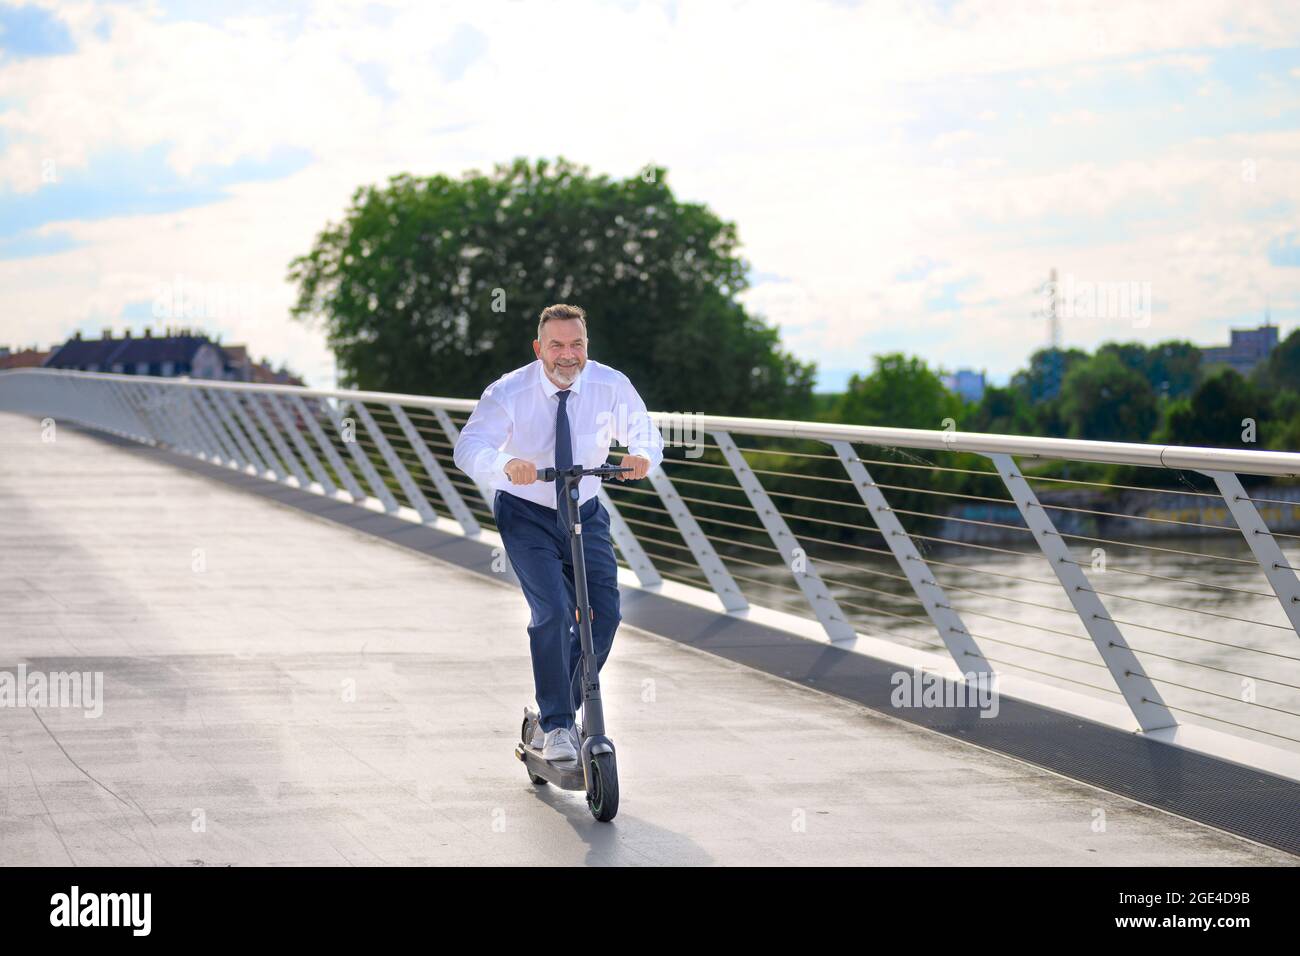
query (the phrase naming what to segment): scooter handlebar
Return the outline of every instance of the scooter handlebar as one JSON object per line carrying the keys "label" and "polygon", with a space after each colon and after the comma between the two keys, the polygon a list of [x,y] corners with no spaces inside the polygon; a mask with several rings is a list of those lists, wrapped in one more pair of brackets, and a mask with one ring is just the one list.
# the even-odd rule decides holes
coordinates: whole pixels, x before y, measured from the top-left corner
{"label": "scooter handlebar", "polygon": [[[594,468],[585,469],[580,466],[574,466],[566,472],[570,477],[588,476],[597,476],[603,479],[611,478],[620,473],[633,471],[630,467],[624,467],[605,464]],[[562,474],[555,467],[537,469],[537,480],[544,482],[553,482]]]}

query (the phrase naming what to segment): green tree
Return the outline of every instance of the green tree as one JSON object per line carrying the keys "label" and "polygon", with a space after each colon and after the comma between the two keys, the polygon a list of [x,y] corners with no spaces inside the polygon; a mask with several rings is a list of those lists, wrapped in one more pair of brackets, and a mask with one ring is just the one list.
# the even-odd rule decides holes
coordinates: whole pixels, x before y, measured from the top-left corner
{"label": "green tree", "polygon": [[498,375],[534,360],[530,346],[540,311],[551,302],[579,303],[589,314],[590,357],[627,372],[651,408],[801,418],[810,406],[814,369],[781,349],[777,331],[746,311],[736,298],[746,287],[748,266],[737,254],[737,230],[703,205],[677,201],[661,167],[619,182],[560,159],[498,165],[490,176],[471,171],[462,177],[396,175],[385,185],[358,188],[342,222],[322,230],[310,252],[292,261],[288,277],[298,285],[293,315],[302,320],[322,320],[345,386],[475,398]]}
{"label": "green tree", "polygon": [[1171,340],[1156,345],[1149,350],[1147,372],[1149,380],[1158,393],[1171,398],[1179,398],[1190,394],[1196,386],[1202,371],[1201,349],[1190,342]]}
{"label": "green tree", "polygon": [[1113,351],[1103,351],[1073,366],[1063,380],[1061,414],[1070,437],[1100,440],[1141,442],[1147,440],[1158,419],[1156,395],[1149,381],[1141,374],[1126,366]]}
{"label": "green tree", "polygon": [[1067,434],[1068,428],[1062,417],[1061,389],[1065,378],[1073,367],[1089,358],[1087,353],[1077,349],[1062,350],[1049,348],[1037,351],[1031,357],[1027,368],[1017,372],[1011,377],[1010,388],[1020,393],[1032,411],[1031,434],[1060,438]]}
{"label": "green tree", "polygon": [[1030,402],[1036,403],[1052,399],[1058,396],[1065,376],[1073,366],[1088,359],[1088,353],[1074,348],[1066,350],[1049,348],[1039,350],[1031,355],[1028,367],[1014,374],[1010,386],[1022,392]]}
{"label": "green tree", "polygon": [[[826,420],[843,424],[923,429],[931,431],[968,430],[965,422],[971,411],[920,358],[893,353],[874,356],[871,373],[852,375],[845,392],[836,396]],[[864,442],[856,444],[874,480],[892,486],[888,493],[891,507],[910,513],[904,523],[914,531],[932,531],[936,513],[941,516],[946,505],[937,501],[933,494],[902,489],[920,486],[929,492],[966,490],[978,494],[992,494],[995,487],[967,473],[987,468],[987,462],[977,456],[936,449],[921,450]],[[791,459],[772,470],[844,480],[843,468],[837,461]],[[807,494],[806,485],[767,475],[773,491]],[[814,515],[835,521],[843,521],[843,508],[808,506]],[[820,535],[848,539],[832,525],[817,529]],[[938,466],[939,471],[917,472],[928,465]],[[810,444],[808,452],[814,454],[826,451]]]}
{"label": "green tree", "polygon": [[1289,335],[1270,353],[1268,357],[1255,371],[1253,378],[1258,385],[1266,389],[1294,391],[1300,389],[1300,327]]}
{"label": "green tree", "polygon": [[[1179,400],[1171,405],[1165,423],[1155,439],[1161,443],[1195,446],[1242,448],[1260,448],[1258,426],[1267,405],[1256,389],[1235,370],[1224,368],[1208,376],[1187,399]],[[1252,443],[1243,440],[1247,420],[1256,420],[1256,441]]]}
{"label": "green tree", "polygon": [[1261,423],[1262,440],[1268,448],[1286,451],[1300,451],[1300,393],[1284,388],[1274,393],[1270,404],[1267,422]]}
{"label": "green tree", "polygon": [[1035,422],[1033,410],[1023,392],[1011,387],[987,386],[978,404],[972,408],[963,424],[964,430],[991,433],[1026,435],[1035,433]]}
{"label": "green tree", "polygon": [[1112,353],[1124,365],[1146,378],[1158,395],[1176,399],[1191,393],[1197,382],[1201,367],[1201,350],[1190,342],[1171,340],[1149,347],[1139,343],[1105,343],[1098,349],[1098,353]]}
{"label": "green tree", "polygon": [[959,419],[963,412],[961,399],[947,389],[939,378],[922,359],[897,353],[874,356],[874,369],[870,374],[863,376],[855,374],[850,379],[846,392],[840,396],[832,414],[833,420],[840,423],[941,430],[945,418]]}

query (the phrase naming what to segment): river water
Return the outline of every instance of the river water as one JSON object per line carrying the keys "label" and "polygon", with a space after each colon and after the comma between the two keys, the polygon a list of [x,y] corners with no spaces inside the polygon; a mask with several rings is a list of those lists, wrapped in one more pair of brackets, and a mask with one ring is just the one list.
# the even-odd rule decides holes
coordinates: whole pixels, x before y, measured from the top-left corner
{"label": "river water", "polygon": [[[1240,535],[1201,538],[1147,539],[1139,547],[1107,545],[1104,571],[1089,545],[1079,544],[1071,550],[1162,697],[1180,722],[1203,725],[1300,752],[1300,641]],[[1052,572],[1048,560],[1025,544],[999,546],[1022,553],[1006,554],[967,547],[922,548],[936,580],[948,589],[949,600],[996,669],[1122,703],[1108,670]],[[860,632],[908,646],[943,649],[908,584],[887,575],[901,574],[892,558],[856,555],[832,546],[813,551],[814,564]],[[800,596],[782,588],[793,584],[791,572],[779,564],[766,570],[733,564],[732,571],[766,583],[740,582],[750,601],[808,614]],[[1300,568],[1300,549],[1284,547],[1290,566]],[[834,566],[816,563],[818,556],[835,560]],[[912,622],[884,612],[921,618]]]}

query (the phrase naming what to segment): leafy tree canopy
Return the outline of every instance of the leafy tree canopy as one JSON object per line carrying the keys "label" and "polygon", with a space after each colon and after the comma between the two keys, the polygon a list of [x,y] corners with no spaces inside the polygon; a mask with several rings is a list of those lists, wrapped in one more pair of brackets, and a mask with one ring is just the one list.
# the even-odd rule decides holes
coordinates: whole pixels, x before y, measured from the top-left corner
{"label": "leafy tree canopy", "polygon": [[1067,374],[1062,386],[1062,418],[1071,437],[1104,440],[1142,442],[1149,436],[1158,419],[1156,394],[1147,378],[1121,362],[1114,351],[1102,350],[1088,360],[1075,364]]}
{"label": "leafy tree canopy", "polygon": [[1201,371],[1201,350],[1191,342],[1170,340],[1149,347],[1139,343],[1104,343],[1097,352],[1111,352],[1126,366],[1146,378],[1159,395],[1177,399],[1191,393],[1197,382]]}
{"label": "leafy tree canopy", "polygon": [[958,419],[962,412],[962,401],[946,388],[938,376],[919,358],[898,353],[874,356],[874,370],[866,376],[852,375],[847,389],[834,408],[832,420],[842,423],[941,430],[945,418]]}
{"label": "leafy tree canopy", "polygon": [[1255,372],[1255,380],[1264,388],[1276,390],[1300,390],[1300,327],[1282,340]]}
{"label": "leafy tree canopy", "polygon": [[[1268,406],[1257,390],[1235,370],[1224,368],[1209,376],[1200,384],[1189,398],[1178,401],[1170,407],[1165,426],[1156,437],[1157,442],[1193,446],[1248,448],[1260,448],[1258,425],[1265,416]],[[1244,423],[1249,418],[1257,422],[1256,440],[1252,442],[1243,441]]]}
{"label": "leafy tree canopy", "polygon": [[748,264],[737,255],[737,230],[703,205],[677,201],[661,167],[619,181],[600,176],[563,159],[498,165],[490,175],[472,171],[461,177],[396,175],[385,185],[358,188],[342,221],[321,231],[310,252],[292,261],[289,277],[298,287],[295,317],[322,320],[345,387],[475,398],[496,376],[534,360],[531,347],[540,310],[556,301],[577,304],[587,310],[591,357],[628,373],[651,408],[757,416],[804,417],[810,408],[814,368],[781,349],[777,331],[746,311],[736,298],[746,287]]}

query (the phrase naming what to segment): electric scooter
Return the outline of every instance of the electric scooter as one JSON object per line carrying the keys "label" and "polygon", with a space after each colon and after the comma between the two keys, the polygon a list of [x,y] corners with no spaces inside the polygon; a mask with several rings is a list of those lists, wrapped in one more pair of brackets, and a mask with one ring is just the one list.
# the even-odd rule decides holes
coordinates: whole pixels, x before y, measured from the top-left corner
{"label": "electric scooter", "polygon": [[563,477],[563,490],[560,502],[571,544],[581,657],[580,667],[584,720],[579,754],[577,760],[547,761],[530,745],[539,715],[529,707],[525,709],[520,743],[515,750],[516,757],[525,764],[531,783],[541,786],[551,782],[565,790],[585,790],[588,807],[597,821],[608,822],[617,814],[619,793],[614,744],[606,735],[599,683],[598,664],[593,641],[581,523],[578,512],[579,482],[582,476],[594,475],[605,479],[632,469],[605,464],[598,467],[585,469],[579,464],[560,472],[553,468],[538,469],[538,480],[546,482]]}

